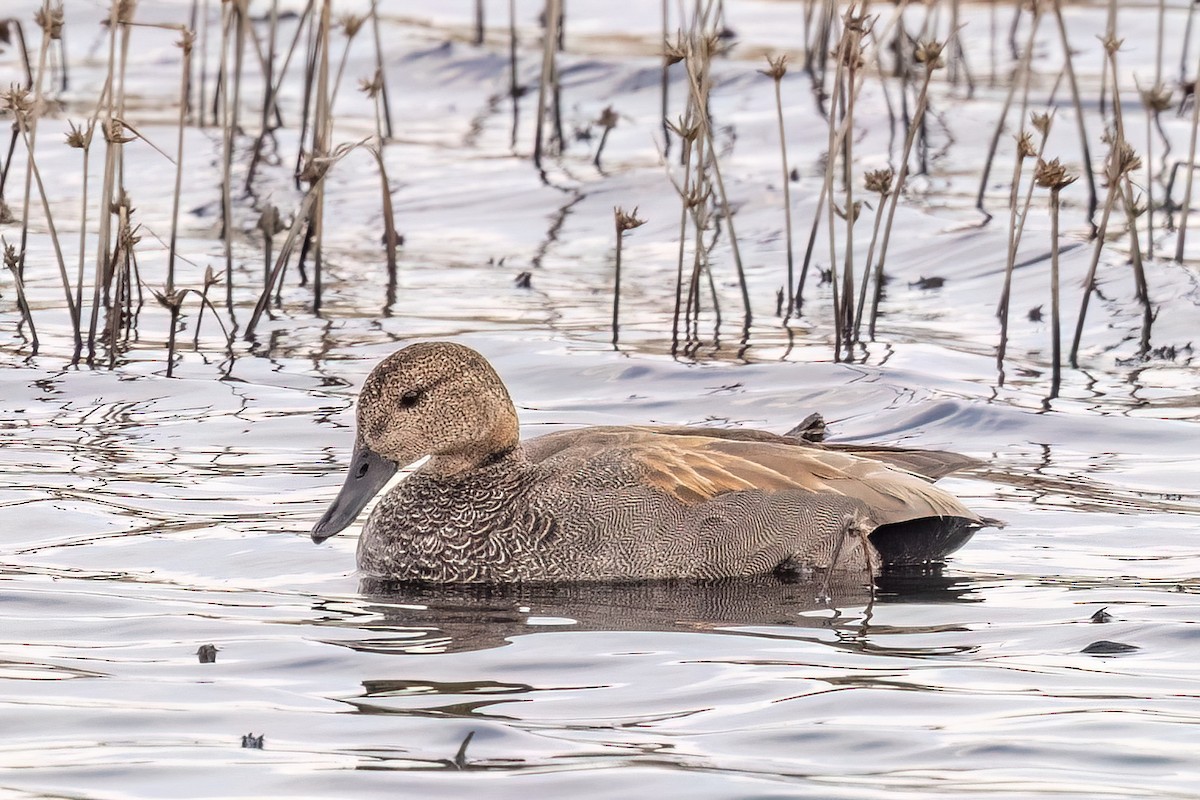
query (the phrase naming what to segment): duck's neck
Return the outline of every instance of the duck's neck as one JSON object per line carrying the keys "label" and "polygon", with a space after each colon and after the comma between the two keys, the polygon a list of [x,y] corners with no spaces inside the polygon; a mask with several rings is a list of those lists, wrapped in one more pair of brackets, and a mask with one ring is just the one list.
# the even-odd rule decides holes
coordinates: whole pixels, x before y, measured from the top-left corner
{"label": "duck's neck", "polygon": [[425,465],[423,471],[436,477],[449,478],[459,476],[478,469],[495,465],[504,462],[515,462],[522,459],[519,446],[513,445],[496,451],[488,452],[482,455],[457,453],[433,455]]}

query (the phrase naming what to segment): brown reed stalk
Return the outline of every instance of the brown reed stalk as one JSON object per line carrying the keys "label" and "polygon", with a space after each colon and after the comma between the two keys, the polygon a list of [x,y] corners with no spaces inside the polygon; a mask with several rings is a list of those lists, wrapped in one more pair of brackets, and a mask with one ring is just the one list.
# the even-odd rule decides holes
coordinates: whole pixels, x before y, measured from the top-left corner
{"label": "brown reed stalk", "polygon": [[933,41],[919,43],[914,52],[915,61],[923,66],[924,76],[918,95],[915,110],[907,131],[895,188],[892,193],[880,247],[879,259],[874,266],[874,288],[868,334],[872,341],[875,337],[879,303],[882,295],[884,266],[898,202],[906,181],[913,144],[927,105],[928,92],[934,71],[942,67],[944,63],[941,57],[942,44]]}
{"label": "brown reed stalk", "polygon": [[864,177],[865,188],[870,192],[878,193],[878,197],[871,237],[861,280],[857,305],[854,315],[854,325],[852,333],[852,342],[860,342],[860,333],[871,269],[887,199],[892,190],[892,183],[894,172],[891,167],[867,172]]}
{"label": "brown reed stalk", "polygon": [[[10,17],[0,20],[0,31],[4,31],[6,40],[15,32],[17,43],[17,49],[22,61],[25,75],[24,89],[32,90],[34,81],[32,68],[27,43],[20,20]],[[9,211],[4,199],[8,176],[19,135],[17,128],[13,126],[10,132],[9,142],[5,156],[0,162],[0,217],[5,222],[9,222]]]}
{"label": "brown reed stalk", "polygon": [[267,203],[260,214],[256,227],[263,235],[264,266],[262,287],[265,292],[268,287],[272,263],[273,237],[284,229],[277,206]]}
{"label": "brown reed stalk", "polygon": [[[23,102],[29,104],[23,109],[13,109],[17,117],[24,115],[24,121],[16,126],[15,133],[25,140],[29,161],[32,162],[37,138],[37,125],[43,103],[43,84],[49,47],[52,40],[52,26],[57,23],[61,30],[62,12],[61,7],[56,14],[51,10],[49,0],[43,0],[42,6],[37,13],[37,21],[42,30],[37,67],[35,71],[32,90],[17,89],[9,92],[10,99],[20,92]],[[32,166],[26,170],[22,206],[22,224],[19,251],[19,271],[23,278],[28,239],[28,223],[30,214],[33,174]]]}
{"label": "brown reed stalk", "polygon": [[788,161],[782,102],[781,82],[787,71],[787,55],[773,57],[767,55],[768,69],[759,71],[773,80],[774,84],[780,148],[786,248],[786,289],[785,294],[787,311],[785,321],[790,318],[794,302],[793,290],[794,282],[794,255],[790,192],[790,172]]}
{"label": "brown reed stalk", "polygon": [[263,63],[263,88],[264,98],[262,103],[259,132],[251,150],[251,156],[243,191],[249,194],[262,154],[262,149],[268,136],[272,130],[270,122],[272,110],[278,111],[275,99],[274,65],[279,15],[278,0],[272,0],[268,21],[268,51]]}
{"label": "brown reed stalk", "polygon": [[[843,126],[840,130],[837,125],[839,102],[844,116],[846,97],[843,77],[848,61],[847,54],[854,34],[849,24],[844,24],[835,55],[835,68],[828,120],[828,133],[823,193],[826,201],[825,210],[827,216],[830,277],[834,324],[834,358],[840,358],[842,342],[842,318],[837,273],[834,189],[834,173],[841,148],[847,137],[845,132],[848,128]],[[845,13],[844,22],[855,12],[852,4]]]}
{"label": "brown reed stalk", "polygon": [[[997,313],[1000,319],[1000,341],[997,351],[997,367],[1002,369],[1007,345],[1012,281],[1018,244],[1018,206],[1017,197],[1019,190],[1024,160],[1038,155],[1033,146],[1031,134],[1023,130],[1016,138],[1017,146],[1009,200],[1010,210],[1008,230],[1008,242],[1004,281],[998,306]],[[1023,227],[1025,214],[1020,218]],[[1024,212],[1028,213],[1028,203]],[[1043,135],[1043,147],[1045,139]]]}
{"label": "brown reed stalk", "polygon": [[352,43],[366,20],[364,17],[349,13],[338,18],[338,25],[341,29],[345,37],[345,43],[336,73],[329,102],[330,110],[334,105],[340,88]]}
{"label": "brown reed stalk", "polygon": [[[683,278],[683,269],[688,217],[694,201],[693,195],[691,162],[693,145],[700,134],[698,126],[688,124],[680,117],[678,124],[667,123],[670,130],[678,136],[682,144],[683,184],[681,188],[672,181],[681,199],[680,222],[676,281],[672,328],[672,355],[676,355],[679,339],[679,325],[681,313]],[[663,161],[665,166],[667,160],[666,146],[664,142]]]}
{"label": "brown reed stalk", "polygon": [[[1102,250],[1106,242],[1106,233],[1111,213],[1117,197],[1121,190],[1121,182],[1128,158],[1134,158],[1132,149],[1124,142],[1118,139],[1113,139],[1105,168],[1106,179],[1108,183],[1105,201],[1101,209],[1101,216],[1094,243],[1092,256],[1084,282],[1080,310],[1069,356],[1070,365],[1074,368],[1078,368],[1078,352],[1091,294],[1095,291],[1095,276]],[[1122,144],[1126,150],[1122,153]]]}
{"label": "brown reed stalk", "polygon": [[[33,138],[29,119],[35,108],[35,101],[26,90],[14,87],[1,96],[5,108],[13,113],[17,126],[27,150],[29,171],[37,187],[51,240],[59,267],[67,307],[72,324],[74,340],[77,351],[82,348],[80,311],[75,303],[68,274],[51,208],[40,170],[38,167],[33,145]],[[21,262],[18,266],[18,272],[22,272],[23,253],[20,253]],[[24,236],[28,221],[26,217],[22,230]]]}
{"label": "brown reed stalk", "polygon": [[1154,315],[1149,296],[1148,284],[1138,241],[1137,218],[1140,212],[1135,205],[1132,182],[1129,172],[1125,174],[1122,196],[1129,227],[1130,241],[1130,256],[1135,279],[1136,297],[1142,307],[1142,324],[1139,348],[1139,356],[1144,358],[1150,349],[1150,338]]}
{"label": "brown reed stalk", "polygon": [[1069,174],[1057,158],[1049,162],[1039,161],[1035,174],[1035,180],[1038,185],[1050,189],[1051,233],[1051,278],[1052,378],[1051,399],[1058,396],[1061,379],[1061,334],[1060,301],[1059,240],[1059,215],[1061,190],[1075,181],[1079,176]]}
{"label": "brown reed stalk", "polygon": [[711,79],[709,75],[709,65],[718,45],[718,38],[714,35],[694,37],[685,62],[697,120],[707,144],[707,161],[703,162],[711,167],[724,218],[729,229],[729,237],[736,275],[743,300],[743,326],[748,329],[752,319],[751,304],[733,218],[732,209],[722,176],[710,119],[707,110]]}
{"label": "brown reed stalk", "polygon": [[324,181],[329,169],[353,150],[366,144],[367,139],[351,144],[340,144],[329,156],[312,158],[306,167],[305,180],[310,184],[294,216],[286,238],[275,260],[274,266],[247,324],[243,336],[248,341],[253,340],[255,330],[270,301],[272,288],[278,284],[288,260],[299,242],[318,203]]}
{"label": "brown reed stalk", "polygon": [[19,256],[14,246],[8,243],[4,237],[0,235],[0,245],[4,249],[3,257],[5,265],[12,274],[17,295],[18,307],[22,317],[22,322],[29,326],[31,355],[36,355],[40,347],[40,343],[24,287],[24,282],[19,271]]}
{"label": "brown reed stalk", "polygon": [[644,225],[646,221],[638,218],[636,206],[632,213],[627,213],[619,207],[614,207],[614,219],[616,240],[613,303],[612,326],[612,343],[615,350],[618,346],[619,334],[619,315],[622,261],[622,246],[625,232]]}
{"label": "brown reed stalk", "polygon": [[1154,195],[1153,134],[1152,128],[1159,118],[1160,113],[1171,106],[1171,91],[1157,82],[1152,88],[1138,91],[1144,108],[1146,127],[1146,183],[1147,201],[1146,205],[1147,217],[1146,253],[1149,260],[1154,258],[1154,212],[1155,208]]}
{"label": "brown reed stalk", "polygon": [[[331,150],[332,122],[330,80],[330,43],[332,0],[323,0],[318,27],[319,58],[317,63],[316,102],[314,113],[312,148],[313,160],[328,156]],[[318,170],[320,177],[314,181],[317,189],[316,201],[309,214],[306,243],[311,243],[313,250],[313,313],[318,314],[322,304],[323,280],[323,251],[325,170]],[[313,183],[311,176],[301,176]]]}
{"label": "brown reed stalk", "polygon": [[387,266],[390,286],[394,286],[397,280],[398,274],[397,249],[400,239],[395,227],[394,212],[390,184],[382,151],[382,145],[378,141],[367,148],[375,160],[379,171],[381,183],[381,204],[384,226],[384,240],[386,251]]}
{"label": "brown reed stalk", "polygon": [[608,138],[610,131],[617,126],[619,118],[611,105],[605,108],[595,123],[603,129],[593,161],[594,166],[602,173],[601,161],[602,153]]}
{"label": "brown reed stalk", "polygon": [[[386,140],[393,139],[393,124],[383,58],[378,12],[378,0],[372,0],[369,15],[371,20],[374,43],[375,60],[379,86],[379,95],[385,126]],[[510,0],[510,4],[516,1]]]}
{"label": "brown reed stalk", "polygon": [[[1184,192],[1182,200],[1174,258],[1178,263],[1183,261],[1188,220],[1191,211],[1193,179],[1195,170],[1198,134],[1200,130],[1200,91],[1194,91],[1193,96],[1191,126]],[[1200,63],[1198,63],[1195,79],[1195,87],[1200,88]]]}
{"label": "brown reed stalk", "polygon": [[203,292],[189,287],[168,293],[151,290],[158,302],[170,311],[171,317],[168,339],[168,356],[166,377],[173,377],[173,372],[179,319],[183,303],[189,293],[197,295],[200,302],[200,312],[198,316],[194,342],[198,344],[200,320],[206,307],[211,309],[227,340],[227,345],[232,345],[232,340],[229,332],[215,307],[207,297],[208,288],[219,281],[219,277],[213,275],[211,267],[207,267]]}
{"label": "brown reed stalk", "polygon": [[88,223],[88,195],[90,148],[95,128],[95,119],[89,119],[82,129],[69,122],[70,129],[65,140],[68,146],[82,150],[82,158],[79,247],[76,280],[75,304],[80,320],[80,337],[77,343],[77,348],[72,357],[72,365],[76,365],[82,356],[82,325],[83,291]]}
{"label": "brown reed stalk", "polygon": [[1070,46],[1065,23],[1062,12],[1062,0],[1052,0],[1058,27],[1068,82],[1072,95],[1084,169],[1083,173],[1088,193],[1087,220],[1091,224],[1099,203],[1093,174],[1090,148],[1086,128],[1086,120],[1083,110],[1082,98],[1073,64],[1073,52]]}
{"label": "brown reed stalk", "polygon": [[541,74],[539,82],[533,161],[535,168],[542,172],[542,158],[544,146],[544,130],[547,105],[547,93],[555,76],[556,45],[558,40],[558,29],[561,19],[560,5],[562,0],[545,0],[543,14],[544,18],[543,41],[543,56]]}
{"label": "brown reed stalk", "polygon": [[[1035,38],[1042,14],[1040,2],[1034,2],[1031,10],[1032,16],[1028,36],[1013,78],[1009,83],[1005,101],[1002,106],[1001,113],[991,138],[976,198],[976,208],[990,220],[992,216],[985,208],[984,201],[994,160],[1007,116],[1019,84],[1023,83],[1027,93],[1031,71],[1030,65],[1034,48]],[[1016,77],[1021,75],[1021,81]]]}
{"label": "brown reed stalk", "polygon": [[[843,331],[841,336],[847,348],[847,357],[851,356],[854,321],[854,228],[862,204],[854,200],[853,181],[851,177],[853,164],[854,112],[859,85],[856,75],[864,65],[861,43],[865,32],[865,16],[854,17],[849,11],[845,18],[845,30],[849,32],[850,41],[845,53],[847,79],[844,125],[847,132],[842,139],[842,158],[845,170],[844,182],[845,200],[844,210],[841,215],[846,224],[845,258],[842,276],[843,284],[839,305],[835,300],[835,324]],[[836,286],[833,294],[837,298]],[[831,227],[830,236],[834,233]]]}
{"label": "brown reed stalk", "polygon": [[175,178],[173,189],[171,226],[168,251],[168,261],[166,283],[166,294],[171,295],[175,290],[175,264],[177,253],[177,240],[184,157],[184,139],[187,109],[187,99],[190,93],[191,60],[195,36],[193,32],[182,28],[180,40],[175,44],[181,49],[182,57],[180,95],[180,105],[177,137]]}
{"label": "brown reed stalk", "polygon": [[[214,316],[224,329],[224,325],[216,309],[208,298],[208,294],[211,288],[223,280],[223,276],[213,272],[211,265],[206,266],[202,289],[200,293],[202,302],[197,317],[193,338],[193,348],[198,350],[198,341],[206,307],[211,308]],[[231,339],[227,333],[227,338]]]}
{"label": "brown reed stalk", "polygon": [[112,0],[108,19],[109,33],[109,48],[105,86],[97,105],[93,120],[98,120],[103,109],[104,119],[100,126],[106,144],[103,177],[99,201],[97,254],[88,337],[88,363],[94,362],[98,329],[98,318],[103,296],[104,304],[108,302],[110,280],[113,272],[109,246],[112,239],[111,225],[114,188],[117,183],[117,172],[126,138],[120,135],[117,119],[123,114],[124,96],[124,58],[118,63],[117,54],[118,29],[123,40],[127,40],[129,30],[120,24],[131,20],[133,11],[132,5]]}
{"label": "brown reed stalk", "polygon": [[[1071,367],[1078,368],[1078,353],[1091,294],[1095,291],[1095,276],[1111,210],[1118,196],[1124,201],[1123,183],[1127,180],[1130,173],[1140,168],[1141,162],[1125,138],[1119,88],[1116,54],[1121,43],[1110,35],[1104,41],[1106,56],[1106,73],[1111,73],[1115,128],[1109,136],[1110,150],[1105,167],[1105,177],[1107,181],[1107,194],[1095,247],[1084,283],[1080,309],[1069,357]],[[1138,300],[1147,301],[1144,289],[1144,275],[1140,269],[1140,250],[1136,260],[1135,275],[1142,276],[1138,283]],[[1134,222],[1131,204],[1125,208],[1131,226]],[[1132,242],[1134,250],[1138,250],[1136,238]]]}

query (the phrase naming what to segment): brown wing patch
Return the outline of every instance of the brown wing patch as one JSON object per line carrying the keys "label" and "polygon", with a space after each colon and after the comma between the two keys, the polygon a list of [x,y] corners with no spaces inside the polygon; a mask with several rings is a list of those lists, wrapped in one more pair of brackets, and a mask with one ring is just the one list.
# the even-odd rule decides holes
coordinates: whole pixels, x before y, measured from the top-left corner
{"label": "brown wing patch", "polygon": [[951,496],[915,474],[872,460],[841,452],[760,441],[717,440],[705,437],[650,436],[631,442],[631,456],[643,467],[644,482],[687,504],[698,504],[726,492],[752,490],[771,492],[794,491],[840,495],[862,501],[878,525],[931,516],[952,516],[972,519],[976,516]]}

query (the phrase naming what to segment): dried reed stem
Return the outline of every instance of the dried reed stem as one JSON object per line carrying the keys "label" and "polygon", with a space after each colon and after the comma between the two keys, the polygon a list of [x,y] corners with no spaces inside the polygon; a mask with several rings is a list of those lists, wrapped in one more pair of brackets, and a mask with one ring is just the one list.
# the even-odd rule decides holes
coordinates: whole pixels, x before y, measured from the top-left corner
{"label": "dried reed stem", "polygon": [[[1198,134],[1200,130],[1200,92],[1194,92],[1193,97],[1191,126],[1184,192],[1182,200],[1174,258],[1178,263],[1183,261],[1187,228],[1191,208],[1193,180],[1195,171]],[[1200,87],[1200,63],[1198,63],[1195,79],[1197,87]]]}
{"label": "dried reed stem", "polygon": [[917,133],[927,105],[928,90],[934,71],[944,65],[941,58],[942,44],[935,42],[925,42],[917,46],[915,53],[916,60],[924,66],[924,77],[918,94],[916,107],[907,131],[895,188],[892,193],[880,247],[879,259],[874,266],[874,286],[868,335],[872,341],[875,337],[879,303],[882,295],[883,273],[889,242],[899,198],[903,190],[908,173],[910,156]]}
{"label": "dried reed stem", "polygon": [[1060,300],[1059,239],[1059,215],[1061,190],[1075,181],[1078,176],[1069,174],[1057,158],[1049,162],[1039,161],[1035,174],[1035,180],[1038,185],[1050,189],[1051,233],[1051,267],[1052,385],[1050,398],[1057,397],[1061,381],[1061,333]]}
{"label": "dried reed stem", "polygon": [[760,71],[773,79],[775,95],[780,149],[786,247],[786,310],[785,322],[791,315],[794,302],[793,288],[794,284],[794,255],[790,192],[790,171],[788,163],[781,90],[781,82],[787,70],[787,55],[782,55],[775,58],[767,57],[768,69]]}
{"label": "dried reed stem", "polygon": [[380,101],[382,105],[386,139],[390,140],[393,136],[393,125],[385,71],[383,61],[382,48],[378,15],[378,0],[371,0],[370,15],[374,43],[376,70],[380,87],[379,92]]}
{"label": "dried reed stem", "polygon": [[561,14],[560,10],[561,0],[545,0],[544,10],[543,53],[541,76],[539,82],[533,162],[538,171],[542,171],[542,157],[544,146],[544,131],[547,102],[547,93],[555,76],[555,58]]}
{"label": "dried reed stem", "polygon": [[1098,198],[1093,174],[1090,147],[1087,134],[1081,94],[1073,65],[1073,53],[1069,43],[1066,26],[1062,12],[1062,0],[1052,0],[1058,27],[1066,71],[1073,101],[1084,169],[1083,174],[1086,181],[1088,193],[1087,219],[1091,224],[1098,206]]}
{"label": "dried reed stem", "polygon": [[1028,89],[1031,63],[1036,34],[1042,15],[1040,3],[1035,2],[1032,7],[1032,18],[1027,39],[1014,75],[1008,86],[1007,94],[989,144],[988,152],[981,177],[976,199],[976,208],[990,220],[992,216],[983,205],[992,166],[1007,116],[1019,84],[1018,75],[1022,77],[1024,84]]}
{"label": "dried reed stem", "polygon": [[628,231],[643,225],[646,221],[637,218],[637,208],[635,207],[632,213],[627,213],[617,206],[614,210],[614,219],[616,239],[613,301],[612,324],[612,342],[614,349],[618,346],[619,334],[619,315],[622,261],[622,246],[624,234]]}
{"label": "dried reed stem", "polygon": [[4,237],[0,236],[0,245],[4,249],[3,257],[5,265],[12,274],[17,295],[18,307],[22,315],[22,322],[29,326],[31,355],[36,355],[40,345],[39,339],[25,292],[24,283],[19,270],[19,257],[14,246],[8,243]]}

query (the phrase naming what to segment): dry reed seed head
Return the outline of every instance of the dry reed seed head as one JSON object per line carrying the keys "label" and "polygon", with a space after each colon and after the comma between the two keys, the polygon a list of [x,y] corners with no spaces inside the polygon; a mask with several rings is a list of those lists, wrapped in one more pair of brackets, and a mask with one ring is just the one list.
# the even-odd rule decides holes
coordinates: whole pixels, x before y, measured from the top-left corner
{"label": "dry reed seed head", "polygon": [[349,13],[342,15],[337,22],[343,30],[347,38],[352,39],[359,31],[365,21],[366,17]]}
{"label": "dry reed seed head", "polygon": [[862,35],[866,30],[867,26],[868,15],[865,11],[856,15],[852,4],[843,15],[843,22],[846,32]]}
{"label": "dry reed seed head", "polygon": [[1130,209],[1134,218],[1141,217],[1148,209],[1148,205],[1143,196],[1140,194],[1135,198],[1133,199]]}
{"label": "dry reed seed head", "polygon": [[89,146],[93,131],[93,125],[89,123],[86,128],[79,128],[72,122],[68,120],[69,130],[65,138],[68,146],[79,149],[85,149]]}
{"label": "dry reed seed head", "polygon": [[309,154],[305,154],[303,165],[298,177],[302,181],[313,184],[322,179],[329,169],[332,162],[330,158]]}
{"label": "dry reed seed head", "polygon": [[1032,134],[1027,131],[1023,131],[1016,137],[1018,158],[1021,159],[1031,158],[1037,155],[1032,139]]}
{"label": "dry reed seed head", "polygon": [[1154,86],[1140,92],[1143,103],[1148,109],[1155,113],[1161,112],[1170,108],[1172,102],[1173,92],[1170,88],[1161,83],[1159,83]]}
{"label": "dry reed seed head", "polygon": [[834,210],[838,217],[849,222],[852,227],[855,224],[861,211],[862,201],[856,201],[852,203],[849,214],[835,203]]}
{"label": "dry reed seed head", "polygon": [[35,21],[51,40],[61,40],[64,23],[64,10],[61,2],[55,6],[48,9],[40,7],[35,14]]}
{"label": "dry reed seed head", "polygon": [[106,141],[113,144],[124,144],[132,141],[138,137],[135,136],[126,136],[124,132],[125,128],[124,124],[118,119],[112,119],[106,124],[102,126]]}
{"label": "dry reed seed head", "polygon": [[1047,137],[1051,126],[1051,115],[1047,113],[1031,112],[1030,118],[1032,126],[1040,133],[1043,138]]}
{"label": "dry reed seed head", "polygon": [[0,100],[3,110],[8,110],[19,116],[27,115],[34,109],[34,99],[31,91],[16,84],[12,84],[7,92],[0,93]]}
{"label": "dry reed seed head", "polygon": [[192,30],[184,28],[181,32],[180,39],[174,44],[181,49],[185,55],[189,55],[192,51],[196,37],[196,35]]}
{"label": "dry reed seed head", "polygon": [[702,130],[699,121],[688,125],[681,116],[677,122],[673,122],[667,121],[667,126],[669,130],[684,140],[691,141],[695,141],[699,136]]}
{"label": "dry reed seed head", "polygon": [[1138,170],[1142,165],[1142,161],[1128,141],[1122,139],[1118,145],[1114,146],[1110,152],[1108,162],[1106,166],[1106,177],[1110,180],[1116,180],[1131,172]]}
{"label": "dry reed seed head", "polygon": [[636,206],[631,213],[626,213],[621,207],[614,207],[614,214],[618,235],[638,227],[645,224],[645,220],[639,219],[637,217],[638,208]]}
{"label": "dry reed seed head", "polygon": [[359,89],[371,99],[376,98],[382,90],[383,84],[383,78],[382,73],[378,68],[370,79],[364,78],[360,79],[359,85]]}
{"label": "dry reed seed head", "polygon": [[1104,36],[1098,36],[1105,50],[1109,55],[1113,55],[1120,50],[1123,44],[1124,39],[1118,39],[1112,34]]}
{"label": "dry reed seed head", "polygon": [[788,58],[786,54],[782,54],[778,56],[772,56],[768,54],[766,57],[768,64],[768,69],[758,71],[778,82],[783,78],[787,71],[787,62]]}
{"label": "dry reed seed head", "polygon": [[119,231],[119,241],[123,249],[127,250],[131,249],[140,242],[142,237],[138,233],[142,226],[138,225],[133,227],[123,226]]}
{"label": "dry reed seed head", "polygon": [[223,273],[214,273],[213,269],[211,265],[206,265],[203,281],[204,285],[204,291],[206,291],[221,280]]}
{"label": "dry reed seed head", "polygon": [[159,291],[151,289],[152,292],[159,303],[170,310],[177,311],[182,306],[183,300],[186,295],[186,290]]}
{"label": "dry reed seed head", "polygon": [[1039,160],[1035,173],[1035,182],[1041,187],[1056,190],[1061,190],[1078,179],[1078,175],[1070,174],[1067,169],[1057,157],[1049,162]]}
{"label": "dry reed seed head", "polygon": [[10,224],[16,221],[16,220],[7,203],[0,197],[0,224]]}
{"label": "dry reed seed head", "polygon": [[723,37],[721,31],[711,31],[702,36],[696,37],[696,45],[689,50],[688,56],[693,59],[697,57],[705,64],[715,57],[723,55],[732,49],[732,40]]}
{"label": "dry reed seed head", "polygon": [[6,266],[11,270],[16,271],[19,266],[19,258],[15,246],[3,240],[4,253],[3,257]]}
{"label": "dry reed seed head", "polygon": [[885,168],[866,172],[864,178],[865,186],[868,191],[875,192],[881,195],[886,195],[890,193],[895,171],[891,168]]}
{"label": "dry reed seed head", "polygon": [[669,66],[684,61],[687,56],[687,49],[681,32],[677,32],[676,39],[674,43],[668,40],[664,40],[663,49],[664,58]]}
{"label": "dry reed seed head", "polygon": [[926,69],[930,71],[938,69],[944,66],[944,61],[941,56],[944,47],[943,43],[931,40],[919,42],[914,52],[914,57],[917,62],[925,65]]}
{"label": "dry reed seed head", "polygon": [[606,129],[616,128],[618,122],[618,115],[610,104],[603,110],[595,123]]}

